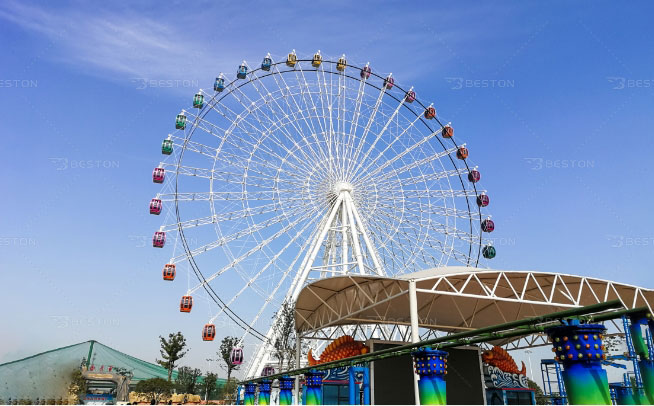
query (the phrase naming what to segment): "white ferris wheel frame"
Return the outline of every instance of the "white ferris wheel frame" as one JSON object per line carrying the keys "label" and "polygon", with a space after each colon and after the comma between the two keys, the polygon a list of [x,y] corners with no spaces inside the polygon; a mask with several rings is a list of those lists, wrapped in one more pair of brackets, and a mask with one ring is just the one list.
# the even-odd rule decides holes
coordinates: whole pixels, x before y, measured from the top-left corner
{"label": "white ferris wheel frame", "polygon": [[[194,249],[189,248],[184,237],[184,229],[219,223],[225,219],[233,219],[237,216],[247,217],[253,215],[276,211],[276,203],[219,214],[213,204],[215,200],[229,200],[239,193],[214,190],[214,180],[223,181],[235,174],[215,168],[218,161],[230,164],[229,158],[223,158],[220,154],[223,143],[237,129],[245,125],[244,116],[248,116],[261,107],[261,100],[279,103],[279,99],[270,98],[271,94],[258,74],[264,72],[260,69],[249,70],[246,80],[235,79],[227,83],[224,93],[205,94],[210,97],[205,106],[197,115],[186,110],[182,112],[193,118],[191,129],[181,136],[174,134],[169,135],[177,147],[182,147],[176,163],[162,162],[160,166],[175,171],[175,193],[161,193],[156,196],[163,201],[175,201],[176,222],[162,226],[159,231],[171,232],[177,231],[181,237],[185,252],[170,259],[170,263],[174,264],[184,261],[194,262],[194,257],[217,247],[226,247],[232,241],[247,233],[253,234],[275,222],[280,225],[290,216],[286,213],[274,217],[265,224],[253,224],[247,229]],[[407,107],[406,99],[394,97],[399,103],[381,130],[377,132],[371,146],[364,151],[364,139],[369,134],[383,98],[386,94],[386,86],[369,85],[367,78],[359,79],[343,72],[327,71],[332,75],[339,75],[339,81],[347,79],[359,80],[360,85],[355,102],[356,115],[350,129],[350,136],[357,131],[366,86],[372,86],[380,91],[363,131],[360,143],[355,147],[353,137],[352,146],[346,139],[345,121],[340,129],[334,129],[333,112],[334,94],[328,93],[324,66],[330,64],[336,66],[336,61],[323,60],[319,68],[305,70],[317,72],[319,86],[325,86],[325,97],[332,97],[326,113],[322,93],[320,97],[324,122],[316,120],[322,128],[307,135],[296,122],[303,120],[307,126],[316,124],[311,120],[310,106],[304,99],[305,109],[293,98],[297,115],[294,121],[284,117],[275,121],[268,119],[273,126],[269,131],[268,137],[275,137],[274,132],[278,131],[283,135],[290,136],[287,125],[295,126],[295,131],[303,137],[308,150],[297,149],[308,159],[321,155],[329,164],[331,170],[337,154],[343,158],[349,155],[353,162],[358,159],[357,165],[339,168],[345,177],[353,172],[361,171],[366,173],[361,182],[378,174],[435,137],[443,147],[443,151],[420,162],[412,163],[386,173],[382,179],[387,180],[401,172],[418,166],[426,162],[448,157],[452,160],[451,154],[464,144],[459,145],[452,139],[453,147],[447,148],[437,136],[442,132],[444,125],[436,118],[439,128],[434,129],[424,121],[420,110],[417,115],[413,108],[408,109],[416,115],[414,120],[372,161],[366,164],[366,160],[403,107]],[[286,278],[297,269],[284,300],[294,301],[302,288],[310,279],[312,271],[323,277],[330,275],[343,275],[351,273],[387,275],[377,249],[371,238],[365,221],[360,214],[353,196],[354,185],[348,182],[340,181],[332,185],[332,198],[331,207],[321,222],[315,219],[308,221],[279,253],[279,255],[299,239],[302,233],[312,226],[317,226],[311,238],[305,241],[285,272],[279,283],[266,299],[264,305],[250,323],[246,323],[245,332],[242,339],[250,333],[268,305],[274,299]],[[466,175],[472,170],[465,159],[462,166],[436,173],[423,174],[420,181],[454,177],[459,177],[463,190],[406,190],[414,194],[406,196],[419,198],[430,197],[442,198],[465,197],[468,206],[466,211],[452,207],[429,207],[440,215],[469,220],[471,228],[470,233],[455,228],[446,224],[438,224],[439,230],[469,243],[469,254],[457,253],[452,246],[449,255],[455,259],[468,258],[468,266],[478,266],[484,240],[480,231],[478,236],[473,233],[472,223],[482,221],[481,209],[473,210],[468,199],[480,195],[474,182],[471,189],[466,189],[462,176]],[[424,138],[384,163],[377,166],[377,160],[411,128],[420,122],[426,124],[430,131]],[[305,90],[299,82],[302,99],[308,94],[314,113],[317,109],[301,65],[312,59],[299,59],[293,69],[279,70],[284,62],[273,62],[271,72],[265,72],[265,76],[272,75],[281,92],[291,89],[282,74],[292,72],[303,75]],[[270,347],[275,337],[274,320],[258,350],[256,356],[252,358],[248,368],[247,376],[253,376],[261,373],[271,356]],[[200,283],[189,289],[188,296],[204,288],[209,295],[210,283],[224,273],[234,268],[237,263],[265,245],[266,240],[236,258],[208,277],[196,270]],[[211,215],[201,218],[181,221],[179,210],[180,201],[211,201]],[[180,175],[211,179],[210,192],[177,192]],[[193,152],[214,159],[213,169],[184,166],[182,161],[185,151]],[[220,300],[220,312],[209,321],[213,322],[222,312],[228,312],[230,306],[242,292],[251,287],[256,280],[273,262],[273,258],[253,276],[237,294],[227,301]],[[218,136],[220,143],[218,149],[190,139],[197,129]],[[334,137],[343,136],[342,151],[332,149],[330,140],[328,151],[323,151],[317,138],[319,133]],[[314,212],[298,210],[294,212],[301,220],[290,222],[280,229],[272,238],[291,231]],[[228,128],[221,128],[203,118],[210,111],[222,115],[230,124]],[[243,113],[230,110],[228,106],[223,105],[216,107],[225,97],[235,97],[245,109]],[[261,192],[246,197],[258,200],[270,199],[281,190]],[[260,96],[260,100],[252,100],[240,88],[252,84]],[[317,256],[322,246],[331,247],[320,264],[316,264]],[[340,234],[340,253],[336,254],[337,244],[332,241]],[[341,112],[337,105],[337,126],[341,126]],[[424,208],[406,206],[406,212],[417,211]],[[472,246],[477,246],[476,259],[472,259]],[[425,105],[415,98],[415,103],[424,109]],[[361,68],[348,64],[346,68],[360,70]],[[318,151],[308,148],[314,141]],[[372,73],[373,77],[384,80],[382,76]],[[320,83],[320,72],[323,76],[323,83]],[[285,99],[289,108],[294,107]],[[296,267],[299,258],[303,261]],[[288,93],[294,98],[298,94]],[[405,91],[396,84],[397,89]],[[238,169],[252,170],[248,167]],[[328,125],[326,120],[327,114],[329,118]],[[354,260],[347,260],[352,255]],[[393,219],[399,222],[404,219]],[[222,138],[215,134],[223,134]],[[443,254],[446,248],[442,246]]]}

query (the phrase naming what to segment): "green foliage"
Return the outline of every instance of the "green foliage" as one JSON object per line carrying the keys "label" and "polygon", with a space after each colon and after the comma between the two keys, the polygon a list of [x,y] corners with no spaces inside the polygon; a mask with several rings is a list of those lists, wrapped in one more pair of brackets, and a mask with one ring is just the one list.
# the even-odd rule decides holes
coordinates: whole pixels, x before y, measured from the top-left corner
{"label": "green foliage", "polygon": [[203,382],[199,385],[199,389],[200,395],[204,397],[209,400],[213,399],[213,395],[217,393],[219,388],[217,387],[218,378],[216,374],[208,372],[204,378]]}
{"label": "green foliage", "polygon": [[70,375],[70,382],[68,386],[67,392],[69,397],[75,398],[77,403],[79,403],[81,398],[83,398],[87,391],[87,382],[84,378],[80,369],[74,369]]}
{"label": "green foliage", "polygon": [[536,402],[537,405],[544,405],[548,404],[547,400],[544,395],[542,390],[538,384],[534,381],[528,378],[527,379],[528,387],[535,390],[535,394]]}
{"label": "green foliage", "polygon": [[229,404],[233,404],[236,398],[236,392],[238,385],[238,381],[235,379],[229,379],[220,389],[219,393],[219,397],[222,397]]}
{"label": "green foliage", "polygon": [[286,368],[290,369],[295,358],[296,344],[294,313],[294,303],[287,301],[282,304],[277,314],[274,328],[276,337],[273,346],[273,355],[278,359],[280,371],[284,369],[284,363],[286,360]]}
{"label": "green foliage", "polygon": [[161,346],[160,352],[163,359],[161,360],[156,360],[157,363],[168,370],[168,381],[171,381],[172,373],[177,363],[188,351],[183,351],[186,346],[186,340],[180,331],[176,333],[170,333],[168,339],[161,336],[159,337]]}
{"label": "green foliage", "polygon": [[178,373],[177,378],[175,382],[175,387],[179,393],[196,394],[196,388],[197,380],[201,375],[201,370],[196,368],[195,369],[185,366],[178,369]]}
{"label": "green foliage", "polygon": [[225,364],[227,368],[227,379],[229,380],[231,376],[232,371],[237,370],[241,365],[236,365],[231,362],[231,351],[239,342],[238,338],[230,336],[225,336],[221,342],[220,349],[218,355],[220,355]]}
{"label": "green foliage", "polygon": [[157,404],[161,399],[162,397],[170,395],[174,385],[170,382],[162,378],[154,378],[146,380],[138,382],[134,391],[145,394],[151,401],[154,400]]}

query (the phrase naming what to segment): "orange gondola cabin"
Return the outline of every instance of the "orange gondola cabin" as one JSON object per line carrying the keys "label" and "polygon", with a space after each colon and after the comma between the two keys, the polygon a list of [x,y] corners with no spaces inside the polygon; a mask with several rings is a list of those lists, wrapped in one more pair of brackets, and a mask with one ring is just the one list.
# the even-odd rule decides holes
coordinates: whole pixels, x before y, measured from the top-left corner
{"label": "orange gondola cabin", "polygon": [[206,324],[203,329],[202,336],[203,341],[213,341],[215,337],[216,333],[215,325],[211,324]]}
{"label": "orange gondola cabin", "polygon": [[180,304],[180,312],[185,312],[189,313],[191,310],[193,302],[192,296],[182,296]]}
{"label": "orange gondola cabin", "polygon": [[163,279],[166,280],[171,281],[175,279],[176,273],[176,265],[172,264],[166,264],[163,269]]}

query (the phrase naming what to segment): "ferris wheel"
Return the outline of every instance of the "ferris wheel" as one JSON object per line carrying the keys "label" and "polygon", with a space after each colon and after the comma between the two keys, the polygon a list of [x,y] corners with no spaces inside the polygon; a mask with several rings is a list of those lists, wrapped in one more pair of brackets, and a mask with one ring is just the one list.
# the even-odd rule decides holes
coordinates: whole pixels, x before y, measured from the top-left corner
{"label": "ferris wheel", "polygon": [[[486,193],[476,188],[482,174],[470,163],[468,147],[456,137],[452,126],[439,118],[434,105],[421,99],[415,89],[398,85],[393,75],[374,72],[370,64],[356,66],[344,56],[330,60],[319,53],[302,59],[294,51],[277,61],[268,55],[255,67],[243,61],[233,76],[221,73],[210,90],[199,90],[188,107],[175,116],[175,130],[162,141],[163,161],[153,170],[153,181],[163,186],[150,203],[150,213],[167,218],[153,237],[153,247],[173,247],[172,257],[164,267],[163,280],[173,280],[183,265],[193,277],[182,297],[180,311],[191,312],[194,296],[209,300],[214,311],[203,329],[203,339],[212,341],[216,334],[215,320],[221,316],[240,329],[243,341],[260,342],[248,368],[248,377],[262,373],[274,335],[270,320],[284,301],[295,301],[302,287],[315,279],[348,274],[398,275],[446,265],[481,266],[480,261],[493,258],[497,253],[486,237],[494,228],[494,222],[484,212],[490,201]],[[243,358],[242,349],[236,348],[233,354],[239,362]]]}

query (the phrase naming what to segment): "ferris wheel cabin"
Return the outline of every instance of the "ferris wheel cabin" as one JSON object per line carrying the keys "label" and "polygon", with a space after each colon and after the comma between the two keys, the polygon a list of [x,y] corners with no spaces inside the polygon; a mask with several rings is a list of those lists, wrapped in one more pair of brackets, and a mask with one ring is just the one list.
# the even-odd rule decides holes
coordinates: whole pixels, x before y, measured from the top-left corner
{"label": "ferris wheel cabin", "polygon": [[162,203],[161,199],[153,198],[150,203],[149,210],[150,210],[150,214],[158,215],[161,213],[162,207]]}
{"label": "ferris wheel cabin", "polygon": [[175,279],[176,273],[176,265],[172,264],[166,264],[163,269],[163,280],[172,281]]}
{"label": "ferris wheel cabin", "polygon": [[216,78],[214,84],[214,90],[217,92],[222,92],[225,88],[225,80],[222,74],[222,73],[217,77]]}
{"label": "ferris wheel cabin", "polygon": [[165,232],[159,231],[158,231],[154,233],[153,240],[153,247],[158,248],[163,248],[165,244],[166,238]]}
{"label": "ferris wheel cabin", "polygon": [[216,329],[214,324],[206,324],[203,329],[202,336],[203,341],[213,341],[215,337],[216,333]]}
{"label": "ferris wheel cabin", "polygon": [[180,312],[183,312],[187,313],[191,312],[193,301],[192,296],[182,296],[180,303]]}

